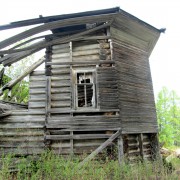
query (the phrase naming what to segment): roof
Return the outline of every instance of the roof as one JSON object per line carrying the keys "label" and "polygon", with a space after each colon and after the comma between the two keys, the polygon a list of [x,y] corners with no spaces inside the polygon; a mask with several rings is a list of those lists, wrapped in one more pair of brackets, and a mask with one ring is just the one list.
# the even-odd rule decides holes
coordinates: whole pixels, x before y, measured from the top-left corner
{"label": "roof", "polygon": [[[149,56],[159,37],[161,31],[145,22],[130,14],[123,10],[118,7],[107,9],[101,10],[91,11],[69,14],[53,16],[49,16],[45,17],[41,16],[39,18],[13,22],[9,24],[0,26],[0,30],[3,30],[20,27],[39,24],[39,25],[9,38],[4,40],[0,42],[0,56],[3,56],[0,59],[0,65],[1,63],[5,66],[10,65],[15,62],[36,52],[50,45],[72,41],[75,39],[80,39],[84,36],[88,34],[109,26],[122,30],[122,27],[125,27],[126,35],[129,34],[136,40],[137,38],[138,44],[144,43],[144,50],[148,51]],[[33,38],[31,37],[33,36],[48,30],[50,30],[55,33],[59,33],[57,37],[54,37],[50,34]],[[6,49],[8,46],[23,41],[21,40],[25,41],[19,45],[12,48]],[[92,24],[96,22],[96,26],[90,29],[86,29],[86,24]],[[139,32],[140,28],[144,34],[143,38]],[[22,46],[27,43],[31,42],[31,44],[25,47]],[[35,42],[33,41],[39,39],[39,42]],[[141,41],[138,40],[139,38],[143,40]],[[32,38],[28,40],[25,38]],[[69,32],[67,37],[67,31]],[[136,42],[134,45],[138,45]],[[134,36],[135,32],[137,35]]]}
{"label": "roof", "polygon": [[48,16],[44,17],[41,15],[37,18],[32,19],[24,20],[13,22],[12,22],[9,24],[4,25],[0,25],[0,30],[4,30],[14,28],[26,26],[39,24],[46,23],[59,20],[63,20],[73,18],[88,16],[100,15],[104,14],[108,14],[115,13],[120,11],[120,8],[118,7],[114,7],[116,8],[112,8],[100,10],[90,11],[75,13],[59,15],[52,16]]}

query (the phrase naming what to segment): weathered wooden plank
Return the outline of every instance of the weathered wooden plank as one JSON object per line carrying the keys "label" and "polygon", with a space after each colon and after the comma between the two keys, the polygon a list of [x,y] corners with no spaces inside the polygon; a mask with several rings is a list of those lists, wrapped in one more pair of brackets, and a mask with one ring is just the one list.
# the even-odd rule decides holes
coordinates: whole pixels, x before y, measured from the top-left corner
{"label": "weathered wooden plank", "polygon": [[30,116],[26,115],[24,116],[9,116],[4,119],[1,120],[1,122],[2,124],[7,123],[16,123],[20,122],[24,123],[31,122],[44,122],[44,120],[45,118],[41,116],[36,116],[28,115]]}
{"label": "weathered wooden plank", "polygon": [[107,21],[112,19],[114,14],[110,14],[112,15],[104,15],[90,16],[84,17],[74,18],[63,20],[56,21],[44,24],[37,27],[35,27],[12,37],[5,40],[0,43],[0,47],[1,49],[11,44],[16,42],[33,35],[44,31],[57,28],[68,25],[82,24],[84,22],[88,23],[94,21],[94,19],[98,22],[103,22],[105,19],[106,23]]}
{"label": "weathered wooden plank", "polygon": [[64,140],[68,139],[66,140],[75,139],[87,139],[85,140],[90,139],[105,139],[111,137],[111,135],[105,134],[81,134],[79,135],[47,135],[45,136],[46,140]]}
{"label": "weathered wooden plank", "polygon": [[51,101],[51,107],[54,108],[68,107],[70,107],[71,103],[69,100],[69,102],[67,101],[60,101],[62,102],[57,101],[53,101],[52,103]]}
{"label": "weathered wooden plank", "polygon": [[7,137],[3,136],[2,138],[1,136],[0,142],[3,141],[3,142],[7,141],[14,142],[28,142],[26,143],[30,142],[34,142],[32,141],[37,142],[43,142],[44,138],[43,140],[43,136],[20,136],[19,138],[19,136],[15,138],[13,137]]}
{"label": "weathered wooden plank", "polygon": [[45,123],[43,122],[39,123],[41,122],[36,123],[34,122],[32,123],[11,123],[1,124],[0,129],[7,129],[5,128],[14,129],[18,129],[21,128],[19,129],[24,128],[32,129],[39,128],[43,128]]}
{"label": "weathered wooden plank", "polygon": [[114,140],[119,136],[120,136],[120,131],[119,129],[116,133],[111,136],[109,136],[111,137],[107,140],[100,146],[87,157],[77,166],[80,168],[86,163],[92,159],[105,148]]}
{"label": "weathered wooden plank", "polygon": [[0,155],[13,154],[21,156],[25,155],[29,155],[42,154],[42,152],[45,150],[42,148],[33,148],[35,147],[31,148],[30,147],[28,148],[8,148],[0,149]]}
{"label": "weathered wooden plank", "polygon": [[73,45],[73,52],[80,51],[82,51],[87,50],[85,51],[93,49],[98,49],[102,47],[105,49],[109,49],[109,43],[104,43],[103,45],[96,43],[98,44],[78,44],[80,45],[76,44],[75,45],[74,47]]}
{"label": "weathered wooden plank", "polygon": [[[21,129],[17,128],[19,129],[0,129],[0,136],[5,136],[3,137],[8,136],[13,136],[11,137],[17,136],[15,137],[20,136],[44,136],[44,130],[42,129]],[[1,142],[0,144],[2,144]]]}

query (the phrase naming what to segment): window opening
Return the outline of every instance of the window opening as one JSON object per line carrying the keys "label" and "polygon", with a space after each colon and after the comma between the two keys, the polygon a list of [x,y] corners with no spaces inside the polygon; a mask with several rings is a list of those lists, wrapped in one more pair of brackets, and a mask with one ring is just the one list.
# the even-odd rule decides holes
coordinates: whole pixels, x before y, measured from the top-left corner
{"label": "window opening", "polygon": [[81,72],[77,73],[77,85],[76,83],[77,89],[77,104],[76,102],[77,107],[95,107],[95,86],[93,74],[92,72]]}

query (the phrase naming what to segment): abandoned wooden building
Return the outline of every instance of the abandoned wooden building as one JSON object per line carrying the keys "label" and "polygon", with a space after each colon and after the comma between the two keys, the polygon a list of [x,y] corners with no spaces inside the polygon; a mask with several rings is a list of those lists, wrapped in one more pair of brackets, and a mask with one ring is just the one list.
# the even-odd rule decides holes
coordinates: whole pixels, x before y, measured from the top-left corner
{"label": "abandoned wooden building", "polygon": [[[44,56],[26,70],[20,77],[11,81],[0,89],[3,96],[3,91],[7,89],[11,90],[14,85],[25,77],[29,75],[30,79],[28,109],[20,108],[11,111],[11,113],[0,119],[0,154],[12,152],[18,155],[41,154],[43,150],[48,148],[59,154],[80,154],[85,153],[89,154],[95,150],[95,155],[108,146],[117,145],[118,149],[118,156],[120,161],[124,156],[131,160],[141,157],[143,159],[154,159],[158,153],[158,142],[157,137],[158,129],[156,115],[152,82],[149,63],[149,57],[162,31],[148,24],[119,8],[109,9],[45,17],[41,16],[38,18],[15,22],[5,25],[0,26],[1,31],[25,26],[36,25],[27,30],[0,42],[0,62],[4,67],[12,64],[45,48],[45,52]],[[35,70],[40,64],[45,64],[44,70]],[[38,35],[42,32],[48,32],[44,35]]]}

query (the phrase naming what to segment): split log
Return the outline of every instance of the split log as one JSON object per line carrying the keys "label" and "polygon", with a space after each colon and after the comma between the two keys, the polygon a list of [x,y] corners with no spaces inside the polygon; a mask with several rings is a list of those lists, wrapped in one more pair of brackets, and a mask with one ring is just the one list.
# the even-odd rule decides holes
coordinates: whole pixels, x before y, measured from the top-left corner
{"label": "split log", "polygon": [[85,164],[92,159],[100,152],[105,148],[111,143],[112,143],[113,139],[114,141],[119,135],[120,137],[121,131],[122,130],[119,130],[114,134],[100,146],[87,157],[77,166],[80,168]]}
{"label": "split log", "polygon": [[4,90],[9,89],[10,89],[19,82],[25,77],[29,74],[40,65],[44,62],[44,57],[41,58],[32,65],[26,70],[25,71],[22,75],[15,79],[14,79],[5,85],[0,89],[0,96],[2,95]]}

